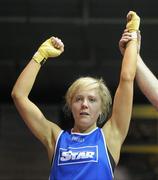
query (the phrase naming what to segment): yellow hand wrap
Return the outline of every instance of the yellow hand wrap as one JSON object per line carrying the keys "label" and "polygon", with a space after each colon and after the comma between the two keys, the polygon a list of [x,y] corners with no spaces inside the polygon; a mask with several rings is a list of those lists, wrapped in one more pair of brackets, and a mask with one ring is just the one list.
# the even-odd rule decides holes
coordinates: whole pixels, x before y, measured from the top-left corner
{"label": "yellow hand wrap", "polygon": [[126,27],[130,33],[131,32],[138,31],[139,30],[140,20],[139,16],[134,12],[132,11],[130,11],[127,16],[127,23]]}
{"label": "yellow hand wrap", "polygon": [[43,43],[42,44],[34,55],[33,58],[36,62],[42,65],[43,64],[44,64],[47,59],[47,58],[51,57],[55,57],[59,56],[62,52],[61,50],[54,47],[52,43],[53,39],[51,38],[50,38]]}

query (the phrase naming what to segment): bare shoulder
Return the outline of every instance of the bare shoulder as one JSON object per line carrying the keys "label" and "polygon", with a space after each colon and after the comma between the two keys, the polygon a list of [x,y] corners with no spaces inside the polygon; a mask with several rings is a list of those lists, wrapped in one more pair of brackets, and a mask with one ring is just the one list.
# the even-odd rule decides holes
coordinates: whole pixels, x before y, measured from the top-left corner
{"label": "bare shoulder", "polygon": [[48,155],[50,162],[54,153],[56,143],[59,136],[62,131],[62,129],[56,124],[48,120],[49,124],[50,134],[48,131],[48,135],[46,139],[45,144],[48,154]]}
{"label": "bare shoulder", "polygon": [[114,159],[116,164],[118,163],[120,155],[121,145],[122,145],[121,143],[119,131],[112,126],[112,121],[110,118],[105,125],[104,125],[102,129],[103,131],[103,133],[105,137],[107,146],[109,151]]}
{"label": "bare shoulder", "polygon": [[52,136],[54,139],[56,141],[58,137],[62,130],[57,124],[51,122],[50,124],[52,135]]}

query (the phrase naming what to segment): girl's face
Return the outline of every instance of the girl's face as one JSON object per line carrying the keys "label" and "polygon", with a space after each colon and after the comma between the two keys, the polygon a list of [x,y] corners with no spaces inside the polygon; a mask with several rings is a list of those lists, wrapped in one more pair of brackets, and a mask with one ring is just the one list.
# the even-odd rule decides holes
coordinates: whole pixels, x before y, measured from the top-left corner
{"label": "girl's face", "polygon": [[101,100],[97,90],[95,89],[91,89],[93,90],[81,90],[77,91],[72,100],[71,109],[75,122],[74,129],[77,131],[89,131],[96,127],[96,123],[98,118],[101,113]]}

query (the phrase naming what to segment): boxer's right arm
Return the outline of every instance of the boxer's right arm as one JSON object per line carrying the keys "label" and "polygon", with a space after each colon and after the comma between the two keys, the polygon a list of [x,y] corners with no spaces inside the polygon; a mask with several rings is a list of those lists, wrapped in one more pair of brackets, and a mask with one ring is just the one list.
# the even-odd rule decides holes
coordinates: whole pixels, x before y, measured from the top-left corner
{"label": "boxer's right arm", "polygon": [[[25,122],[34,135],[48,148],[53,149],[53,145],[58,135],[61,130],[58,126],[50,121],[48,121],[38,107],[29,99],[29,95],[31,90],[33,86],[38,73],[41,67],[41,62],[42,62],[44,58],[45,60],[50,57],[56,57],[60,55],[64,50],[64,46],[60,39],[56,38],[52,38],[54,39],[49,39],[42,44],[31,60],[26,66],[18,78],[14,86],[11,94],[18,111]],[[49,77],[47,77],[47,80],[49,80]]]}

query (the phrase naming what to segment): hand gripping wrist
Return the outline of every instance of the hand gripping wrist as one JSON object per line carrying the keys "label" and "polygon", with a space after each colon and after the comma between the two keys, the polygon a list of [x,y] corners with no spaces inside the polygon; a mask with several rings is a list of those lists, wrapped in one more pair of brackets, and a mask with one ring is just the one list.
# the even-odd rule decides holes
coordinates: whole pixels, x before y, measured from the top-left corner
{"label": "hand gripping wrist", "polygon": [[129,32],[134,32],[139,30],[140,20],[139,16],[134,12],[132,11],[130,11],[127,16],[127,23],[126,28],[127,28]]}
{"label": "hand gripping wrist", "polygon": [[50,38],[48,39],[43,43],[42,44],[34,55],[33,58],[36,62],[42,65],[44,64],[49,57],[56,57],[60,55],[61,54],[61,50],[54,47],[52,42],[53,40],[54,39]]}

